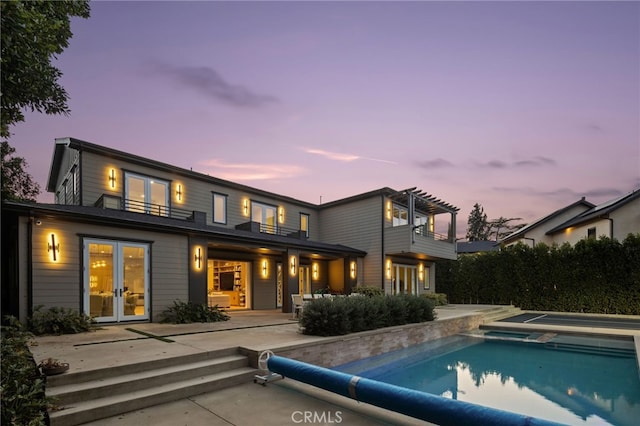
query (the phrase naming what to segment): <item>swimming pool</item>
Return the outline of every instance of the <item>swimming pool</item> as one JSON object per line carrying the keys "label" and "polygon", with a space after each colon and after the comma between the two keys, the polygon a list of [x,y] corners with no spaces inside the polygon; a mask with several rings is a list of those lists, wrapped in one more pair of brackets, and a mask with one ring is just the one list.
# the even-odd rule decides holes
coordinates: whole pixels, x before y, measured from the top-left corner
{"label": "swimming pool", "polygon": [[488,331],[473,335],[455,336],[343,365],[334,369],[339,371],[437,395],[572,425],[636,425],[640,414],[640,379],[633,341],[540,333],[535,334]]}

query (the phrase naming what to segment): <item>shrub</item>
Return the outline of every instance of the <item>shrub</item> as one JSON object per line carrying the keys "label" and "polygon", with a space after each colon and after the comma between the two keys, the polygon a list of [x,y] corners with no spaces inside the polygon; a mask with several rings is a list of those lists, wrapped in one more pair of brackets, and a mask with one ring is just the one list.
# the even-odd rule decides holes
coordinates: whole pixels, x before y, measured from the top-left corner
{"label": "shrub", "polygon": [[161,323],[187,324],[197,322],[215,322],[226,321],[230,318],[224,311],[220,310],[217,306],[211,307],[205,304],[199,304],[191,302],[184,302],[176,299],[173,306],[168,308],[161,313]]}
{"label": "shrub", "polygon": [[53,307],[45,311],[41,311],[42,305],[35,307],[32,317],[28,320],[28,328],[34,335],[53,334],[57,335],[64,334],[75,334],[92,330],[95,326],[95,322],[91,317],[69,308]]}
{"label": "shrub", "polygon": [[384,296],[385,294],[383,289],[379,287],[363,286],[357,286],[352,289],[352,293],[362,294],[363,295],[371,297],[378,296]]}
{"label": "shrub", "polygon": [[323,336],[340,335],[398,325],[417,322],[431,321],[435,319],[434,308],[434,303],[427,299],[416,295],[401,294],[381,297],[346,297],[314,299],[308,302],[305,306],[299,322],[304,334]]}
{"label": "shrub", "polygon": [[421,295],[421,296],[425,298],[434,302],[435,306],[441,306],[446,305],[448,304],[447,299],[447,295],[444,293],[425,293]]}
{"label": "shrub", "polygon": [[8,316],[4,318],[8,325],[2,328],[1,351],[0,365],[1,363],[0,392],[2,398],[0,423],[6,425],[25,425],[34,426],[47,424],[47,408],[50,400],[45,396],[44,381],[28,348],[28,344],[33,335],[25,330],[22,324],[14,317]]}

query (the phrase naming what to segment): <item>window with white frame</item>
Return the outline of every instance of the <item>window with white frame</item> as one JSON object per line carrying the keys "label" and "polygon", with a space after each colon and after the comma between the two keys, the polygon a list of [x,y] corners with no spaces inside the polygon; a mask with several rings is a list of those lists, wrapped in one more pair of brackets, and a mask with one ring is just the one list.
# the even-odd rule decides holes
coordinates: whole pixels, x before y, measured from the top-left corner
{"label": "window with white frame", "polygon": [[408,210],[404,207],[399,206],[394,204],[393,207],[393,226],[398,226],[407,225],[408,223]]}
{"label": "window with white frame", "polygon": [[132,173],[125,173],[125,205],[127,210],[131,211],[163,216],[169,216],[169,182],[159,179]]}
{"label": "window with white frame", "polygon": [[261,232],[274,234],[277,233],[277,208],[274,206],[260,203],[256,202],[252,202],[251,207],[252,216],[251,214],[252,221],[260,223],[260,230]]}
{"label": "window with white frame", "polygon": [[227,220],[226,218],[227,202],[227,195],[218,193],[213,193],[213,222],[217,223],[226,224]]}

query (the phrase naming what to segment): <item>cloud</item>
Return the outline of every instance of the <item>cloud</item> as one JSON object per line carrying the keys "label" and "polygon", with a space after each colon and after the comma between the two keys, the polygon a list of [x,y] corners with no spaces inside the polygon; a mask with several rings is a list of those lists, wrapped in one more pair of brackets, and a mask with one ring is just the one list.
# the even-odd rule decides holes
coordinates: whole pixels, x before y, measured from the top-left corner
{"label": "cloud", "polygon": [[605,129],[598,124],[593,122],[590,122],[585,125],[586,130],[592,133],[604,133],[605,131]]}
{"label": "cloud", "polygon": [[217,159],[212,159],[201,162],[204,166],[213,168],[216,172],[211,174],[222,179],[234,181],[247,181],[264,180],[287,179],[295,177],[303,174],[303,168],[297,165],[277,164],[230,163],[221,161]]}
{"label": "cloud", "polygon": [[588,202],[590,197],[601,199],[613,199],[625,193],[615,188],[598,188],[580,192],[567,188],[560,188],[548,191],[543,191],[530,187],[494,187],[493,190],[504,193],[536,196],[547,197],[566,200],[567,204],[585,196]]}
{"label": "cloud", "polygon": [[491,160],[485,163],[478,163],[478,166],[483,168],[504,169],[508,168],[529,167],[556,166],[554,165],[558,164],[553,159],[546,157],[538,156],[533,158],[524,160],[519,160],[511,163],[500,160]]}
{"label": "cloud", "polygon": [[237,107],[245,107],[254,108],[278,101],[276,97],[256,93],[249,89],[243,86],[230,84],[215,70],[209,67],[197,67],[175,66],[157,62],[149,63],[153,72],[165,76],[182,85],[192,89],[200,94],[218,102]]}
{"label": "cloud", "polygon": [[428,169],[436,169],[449,168],[455,166],[447,160],[440,158],[436,158],[438,159],[420,161],[416,162],[417,166],[421,168]]}
{"label": "cloud", "polygon": [[304,148],[305,152],[310,154],[323,156],[328,159],[343,162],[350,162],[358,160],[367,160],[371,161],[382,162],[392,164],[397,164],[397,162],[392,161],[388,160],[366,157],[353,154],[337,153],[318,149],[312,148]]}

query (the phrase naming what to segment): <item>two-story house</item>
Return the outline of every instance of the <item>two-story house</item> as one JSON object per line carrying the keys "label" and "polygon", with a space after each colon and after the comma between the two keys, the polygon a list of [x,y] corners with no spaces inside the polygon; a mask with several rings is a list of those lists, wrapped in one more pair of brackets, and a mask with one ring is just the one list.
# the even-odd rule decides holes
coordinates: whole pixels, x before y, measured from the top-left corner
{"label": "two-story house", "polygon": [[500,243],[504,245],[512,245],[518,243],[523,243],[530,246],[540,243],[561,245],[565,243],[574,244],[583,239],[588,238],[608,237],[620,241],[624,240],[628,234],[640,233],[640,188],[598,205],[594,205],[583,198],[542,218],[537,220],[507,236]]}
{"label": "two-story house", "polygon": [[457,208],[414,188],[402,191],[385,188],[330,203],[316,205],[72,138],[56,139],[46,190],[55,194],[55,204],[4,202],[2,214],[2,311],[26,318],[37,305],[69,307],[94,316],[98,322],[153,321],[176,300],[190,301],[234,309],[280,309],[290,313],[292,293],[310,293],[328,287],[332,292],[347,293],[356,285],[380,286],[388,293],[418,293],[434,291],[434,260],[457,258],[453,237],[435,234],[436,219],[450,224],[450,235],[454,235]]}

